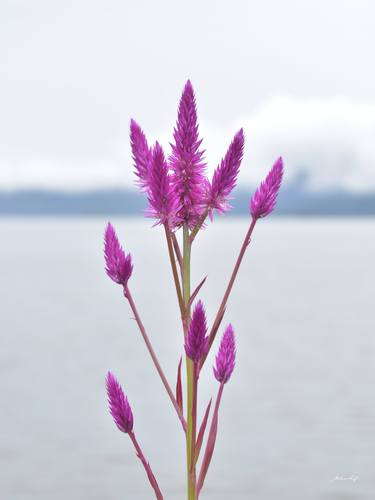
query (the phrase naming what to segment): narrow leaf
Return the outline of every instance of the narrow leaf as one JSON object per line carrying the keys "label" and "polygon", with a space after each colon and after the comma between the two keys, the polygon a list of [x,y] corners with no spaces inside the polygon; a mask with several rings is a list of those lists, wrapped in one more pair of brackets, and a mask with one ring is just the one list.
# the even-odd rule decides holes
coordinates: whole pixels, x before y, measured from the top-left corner
{"label": "narrow leaf", "polygon": [[200,283],[196,288],[191,296],[189,300],[188,304],[189,308],[192,304],[199,291],[205,282],[207,278],[207,275]]}
{"label": "narrow leaf", "polygon": [[215,446],[217,434],[218,416],[219,407],[222,394],[224,386],[224,384],[221,384],[217,398],[213,416],[209,433],[206,446],[205,452],[202,463],[197,484],[197,488],[198,496],[203,486],[206,475],[211,461]]}
{"label": "narrow leaf", "polygon": [[200,427],[195,448],[195,463],[197,463],[204,436],[205,431],[210,411],[212,400],[212,398],[211,398],[207,407]]}
{"label": "narrow leaf", "polygon": [[182,413],[183,411],[183,395],[182,391],[181,372],[182,358],[181,356],[178,366],[177,378],[176,387],[176,401]]}

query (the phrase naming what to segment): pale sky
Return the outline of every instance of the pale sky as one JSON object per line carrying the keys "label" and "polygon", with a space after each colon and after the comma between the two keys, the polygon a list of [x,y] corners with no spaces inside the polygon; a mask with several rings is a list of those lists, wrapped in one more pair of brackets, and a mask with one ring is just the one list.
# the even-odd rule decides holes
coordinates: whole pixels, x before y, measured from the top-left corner
{"label": "pale sky", "polygon": [[373,52],[375,45],[375,2],[359,0],[303,0],[161,1],[25,0],[1,0],[0,12],[0,189],[34,188],[81,189],[132,185],[132,165],[128,141],[128,126],[131,116],[138,121],[152,141],[159,137],[167,151],[179,97],[186,79],[191,79],[196,91],[202,133],[211,169],[215,167],[237,129],[243,125],[246,135],[246,154],[240,178],[241,185],[257,183],[278,156],[284,156],[289,182],[307,172],[309,185],[314,189],[339,188],[375,191],[375,69]]}

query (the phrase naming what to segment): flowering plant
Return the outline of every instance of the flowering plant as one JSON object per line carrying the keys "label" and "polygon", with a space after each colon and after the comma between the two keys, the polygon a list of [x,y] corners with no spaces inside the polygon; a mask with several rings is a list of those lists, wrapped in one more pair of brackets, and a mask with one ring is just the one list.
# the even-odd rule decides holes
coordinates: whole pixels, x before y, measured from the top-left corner
{"label": "flowering plant", "polygon": [[[201,301],[195,302],[205,279],[192,291],[190,281],[191,250],[198,233],[215,212],[222,214],[231,208],[229,203],[230,195],[236,184],[244,149],[244,134],[242,129],[236,133],[225,155],[215,170],[211,182],[205,175],[204,151],[199,136],[195,96],[190,80],[185,85],[179,105],[171,155],[167,159],[159,142],[150,148],[142,130],[133,119],[130,125],[130,136],[135,172],[139,188],[147,194],[148,204],[146,215],[155,219],[155,225],[160,225],[164,228],[170,262],[181,316],[186,364],[187,389],[185,414],[183,410],[182,367],[182,358],[178,366],[176,390],[172,391],[147,334],[136,306],[128,284],[133,270],[131,255],[125,253],[120,244],[113,226],[109,223],[105,231],[104,250],[107,274],[116,283],[122,286],[125,298],[128,302],[152,360],[179,419],[186,440],[187,460],[187,480],[188,500],[194,500],[198,498],[202,489],[214,450],[217,433],[219,409],[225,385],[230,379],[235,366],[236,347],[233,327],[230,323],[224,330],[213,369],[213,374],[219,385],[202,459],[199,461],[211,409],[211,400],[198,427],[197,418],[199,377],[208,354],[213,345],[224,316],[228,300],[245,252],[250,243],[251,236],[257,221],[273,212],[283,175],[283,163],[281,157],[276,161],[266,178],[254,193],[249,206],[251,220],[232,273],[212,326],[208,330],[205,309]],[[105,378],[110,412],[118,429],[129,436],[144,467],[157,499],[163,498],[159,485],[138,443],[133,428],[133,413],[121,386],[110,371]],[[182,251],[177,235],[182,230]]]}

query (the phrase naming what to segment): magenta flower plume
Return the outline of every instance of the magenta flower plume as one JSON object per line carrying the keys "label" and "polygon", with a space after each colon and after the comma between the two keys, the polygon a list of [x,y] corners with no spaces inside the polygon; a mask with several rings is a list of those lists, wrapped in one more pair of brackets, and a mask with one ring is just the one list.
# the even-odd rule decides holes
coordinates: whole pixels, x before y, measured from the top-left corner
{"label": "magenta flower plume", "polygon": [[206,354],[208,347],[207,325],[205,311],[202,302],[198,301],[197,305],[195,306],[187,336],[185,342],[185,349],[186,355],[196,363]]}
{"label": "magenta flower plume", "polygon": [[229,324],[226,329],[223,335],[220,345],[218,353],[215,359],[216,363],[215,367],[213,369],[215,378],[222,383],[226,383],[230,378],[234,368],[235,364],[235,359],[236,353],[234,333],[233,329],[231,324]]}
{"label": "magenta flower plume", "polygon": [[170,184],[170,177],[168,174],[168,166],[165,160],[164,153],[162,148],[157,141],[152,150],[151,159],[149,166],[149,171],[148,194],[149,207],[146,213],[149,217],[157,218],[159,224],[167,223],[170,225],[176,221],[176,214],[178,207],[178,199]]}
{"label": "magenta flower plume", "polygon": [[130,135],[132,155],[135,169],[135,174],[138,178],[137,183],[142,191],[146,191],[148,187],[148,170],[151,157],[151,151],[148,145],[146,137],[139,125],[132,119],[130,123]]}
{"label": "magenta flower plume", "polygon": [[243,129],[240,129],[236,134],[219,166],[216,169],[214,173],[211,185],[209,186],[208,197],[208,205],[211,218],[213,209],[216,209],[219,213],[223,213],[229,210],[231,207],[228,202],[229,196],[236,185],[237,178],[244,151],[244,136]]}
{"label": "magenta flower plume", "polygon": [[122,285],[125,287],[132,273],[133,268],[131,256],[130,254],[126,255],[120,244],[115,231],[112,225],[109,222],[105,230],[104,241],[104,252],[106,267],[106,273],[114,282]]}
{"label": "magenta flower plume", "polygon": [[186,84],[179,104],[177,125],[174,130],[174,144],[172,144],[172,153],[170,159],[170,167],[173,173],[172,178],[172,185],[179,199],[180,204],[179,217],[182,222],[186,222],[191,227],[195,224],[201,212],[201,207],[203,199],[203,189],[205,164],[203,160],[204,150],[199,149],[202,141],[198,135],[198,129],[196,103],[194,92],[191,82],[188,80]]}
{"label": "magenta flower plume", "polygon": [[133,426],[133,414],[127,398],[124,394],[123,389],[115,377],[111,372],[108,372],[106,379],[106,387],[110,414],[111,414],[118,429],[124,433],[128,433],[132,432]]}
{"label": "magenta flower plume", "polygon": [[267,216],[274,210],[276,203],[283,176],[283,161],[281,156],[275,163],[266,178],[256,190],[250,202],[250,211],[253,218],[256,219]]}

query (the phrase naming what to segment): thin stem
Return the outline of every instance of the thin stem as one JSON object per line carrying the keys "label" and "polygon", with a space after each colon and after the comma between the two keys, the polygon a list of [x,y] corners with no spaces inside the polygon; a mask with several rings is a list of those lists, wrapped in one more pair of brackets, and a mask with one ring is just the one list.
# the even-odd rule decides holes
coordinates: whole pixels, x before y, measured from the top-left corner
{"label": "thin stem", "polygon": [[186,433],[186,422],[182,413],[178,405],[174,395],[163,371],[158,360],[140,317],[129,289],[127,285],[124,290],[124,294],[129,303],[140,331],[150,355],[157,371],[162,381],[172,403],[181,422],[183,428]]}
{"label": "thin stem", "polygon": [[[195,487],[195,477],[192,473],[191,466],[192,461],[193,435],[193,392],[194,377],[193,362],[186,356],[187,386],[187,431],[186,435],[187,449],[187,472],[188,494],[188,500],[196,500]],[[185,223],[183,227],[183,295],[185,307],[185,315],[183,323],[184,329],[184,334],[186,337],[190,319],[190,308],[189,304],[190,294],[190,265],[191,249],[188,225]]]}
{"label": "thin stem", "polygon": [[193,391],[192,414],[192,439],[193,439],[192,443],[191,464],[191,469],[192,481],[196,484],[196,468],[195,466],[196,462],[195,458],[196,454],[196,439],[197,417],[197,413],[198,391],[198,371],[199,367],[197,363],[193,363]]}
{"label": "thin stem", "polygon": [[152,487],[154,489],[157,500],[163,500],[163,496],[161,492],[155,477],[151,469],[150,465],[146,459],[136,439],[135,435],[133,431],[129,432],[129,436],[134,445],[138,457],[142,463],[144,467]]}
{"label": "thin stem", "polygon": [[185,311],[183,324],[184,334],[185,338],[187,336],[190,319],[190,307],[189,303],[190,295],[190,268],[191,250],[191,246],[189,240],[189,231],[188,226],[184,223],[183,230],[183,260],[182,275],[183,301],[185,306],[184,310]]}
{"label": "thin stem", "polygon": [[256,219],[253,218],[250,225],[243,242],[237,259],[229,281],[225,292],[211,329],[209,336],[209,346],[207,351],[201,362],[200,367],[202,367],[205,361],[213,343],[217,332],[224,314],[225,308],[242,261],[244,255],[247,248],[250,243],[252,233],[256,223]]}
{"label": "thin stem", "polygon": [[197,223],[191,232],[190,237],[190,242],[191,244],[194,240],[197,234],[201,228],[204,223],[206,218],[208,214],[208,208],[207,208],[199,219]]}
{"label": "thin stem", "polygon": [[225,385],[224,383],[220,383],[220,387],[219,388],[216,402],[214,412],[215,413],[217,414],[219,409],[220,404],[223,392],[224,386]]}
{"label": "thin stem", "polygon": [[179,263],[179,264],[181,270],[183,265],[183,260],[180,248],[176,237],[175,233],[171,232],[171,237],[173,244],[176,256]]}
{"label": "thin stem", "polygon": [[165,231],[168,248],[168,250],[174,281],[177,295],[181,314],[181,318],[184,318],[184,312],[185,308],[183,300],[179,278],[177,270],[175,258],[171,236],[171,232],[167,225],[168,224],[164,224]]}

